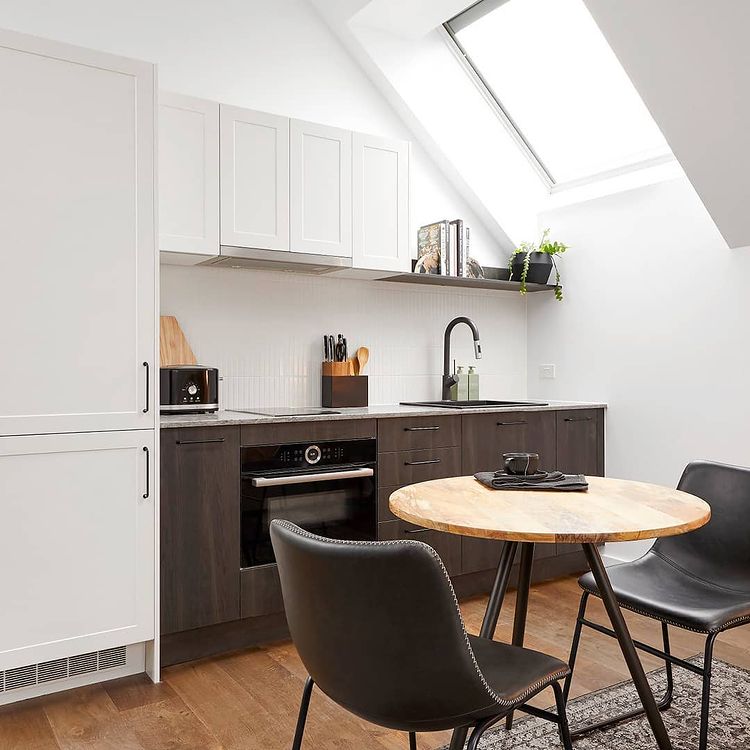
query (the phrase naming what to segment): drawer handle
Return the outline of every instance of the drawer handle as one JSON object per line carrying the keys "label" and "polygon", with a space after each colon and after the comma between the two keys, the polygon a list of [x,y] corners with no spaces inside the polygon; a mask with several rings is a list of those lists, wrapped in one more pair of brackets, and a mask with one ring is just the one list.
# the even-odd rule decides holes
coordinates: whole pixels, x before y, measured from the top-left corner
{"label": "drawer handle", "polygon": [[592,418],[589,416],[585,416],[587,417],[573,418],[564,418],[565,423],[566,422],[582,422],[591,421]]}
{"label": "drawer handle", "polygon": [[425,426],[421,427],[405,427],[404,430],[406,432],[431,431],[438,431],[440,428],[440,426]]}
{"label": "drawer handle", "polygon": [[497,422],[497,426],[501,426],[522,425],[527,424],[527,420],[515,420],[517,421]]}
{"label": "drawer handle", "polygon": [[419,529],[404,530],[404,533],[409,534],[419,534],[424,533],[430,531],[430,529],[424,528],[417,528]]}
{"label": "drawer handle", "polygon": [[150,459],[149,448],[144,446],[143,449],[145,456],[146,465],[145,470],[145,491],[143,495],[143,499],[148,499],[150,495]]}
{"label": "drawer handle", "polygon": [[176,443],[178,445],[197,445],[202,444],[221,443],[225,442],[225,437],[210,439],[200,440],[177,440]]}
{"label": "drawer handle", "polygon": [[415,466],[431,464],[437,464],[441,462],[440,457],[435,459],[425,460],[420,461],[404,462],[404,466]]}

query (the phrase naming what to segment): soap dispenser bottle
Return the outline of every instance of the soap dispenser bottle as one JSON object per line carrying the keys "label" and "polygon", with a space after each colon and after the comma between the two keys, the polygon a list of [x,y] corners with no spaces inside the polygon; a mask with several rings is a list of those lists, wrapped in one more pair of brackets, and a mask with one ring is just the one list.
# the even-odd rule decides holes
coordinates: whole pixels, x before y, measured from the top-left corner
{"label": "soap dispenser bottle", "polygon": [[469,366],[467,378],[468,398],[470,401],[479,400],[479,376],[474,366]]}

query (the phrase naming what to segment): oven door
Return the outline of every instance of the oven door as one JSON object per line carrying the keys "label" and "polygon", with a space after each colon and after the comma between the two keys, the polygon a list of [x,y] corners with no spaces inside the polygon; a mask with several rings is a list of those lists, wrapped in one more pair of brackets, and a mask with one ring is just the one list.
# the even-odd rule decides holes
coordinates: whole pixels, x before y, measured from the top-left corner
{"label": "oven door", "polygon": [[242,478],[241,548],[242,554],[241,567],[246,568],[275,562],[270,537],[270,523],[275,519],[287,520],[314,534],[334,539],[375,540],[377,531],[377,499],[374,467],[370,465],[330,467],[320,471],[245,473]]}

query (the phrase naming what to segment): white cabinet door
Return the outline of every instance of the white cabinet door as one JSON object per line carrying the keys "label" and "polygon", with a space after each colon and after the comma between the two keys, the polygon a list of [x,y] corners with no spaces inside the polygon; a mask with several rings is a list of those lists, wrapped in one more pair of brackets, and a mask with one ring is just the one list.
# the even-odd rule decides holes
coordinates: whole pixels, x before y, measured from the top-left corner
{"label": "white cabinet door", "polygon": [[154,430],[0,438],[0,507],[3,533],[0,548],[0,587],[3,613],[0,619],[0,670],[152,639],[154,635],[154,597],[155,501]]}
{"label": "white cabinet door", "polygon": [[409,226],[409,142],[388,140],[355,132],[353,136],[353,267],[358,268],[407,272],[411,270],[408,238]]}
{"label": "white cabinet door", "polygon": [[221,245],[277,250],[289,250],[289,118],[229,106],[221,105],[220,110],[221,238]]}
{"label": "white cabinet door", "polygon": [[0,32],[0,166],[0,349],[3,365],[0,377],[0,435],[147,428],[155,427],[158,404],[154,393],[156,342],[156,270],[154,207],[154,66],[10,32]]}
{"label": "white cabinet door", "polygon": [[295,252],[351,257],[351,205],[352,133],[348,131],[292,119],[290,139],[291,208],[290,229],[290,247]]}
{"label": "white cabinet door", "polygon": [[208,256],[219,254],[219,103],[160,91],[158,124],[159,136],[159,168],[158,172],[159,192],[159,248],[161,252],[196,254],[196,264]]}

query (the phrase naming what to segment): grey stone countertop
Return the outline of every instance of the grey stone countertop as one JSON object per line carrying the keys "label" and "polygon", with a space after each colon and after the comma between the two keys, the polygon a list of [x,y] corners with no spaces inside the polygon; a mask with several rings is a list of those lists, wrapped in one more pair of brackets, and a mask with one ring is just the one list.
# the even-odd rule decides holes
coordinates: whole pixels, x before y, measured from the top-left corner
{"label": "grey stone countertop", "polygon": [[359,408],[343,408],[332,410],[339,413],[296,416],[271,416],[256,414],[241,413],[229,410],[223,410],[210,414],[161,415],[161,428],[204,427],[249,424],[270,424],[296,422],[334,421],[338,420],[433,416],[442,416],[504,412],[539,411],[552,411],[576,409],[607,408],[607,404],[596,402],[551,401],[546,404],[532,404],[526,405],[459,408],[428,407],[405,405],[381,405]]}

